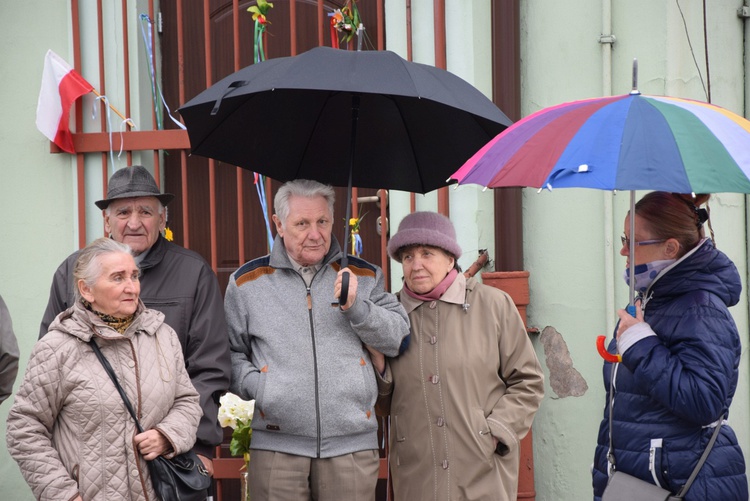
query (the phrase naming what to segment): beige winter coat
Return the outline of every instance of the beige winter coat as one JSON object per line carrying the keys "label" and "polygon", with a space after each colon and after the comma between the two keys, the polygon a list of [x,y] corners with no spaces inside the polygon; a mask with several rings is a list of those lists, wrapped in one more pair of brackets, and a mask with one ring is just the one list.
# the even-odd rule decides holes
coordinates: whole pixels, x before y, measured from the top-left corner
{"label": "beige winter coat", "polygon": [[[401,292],[400,299],[409,315],[412,333],[409,346],[399,357],[389,360],[385,378],[380,378],[380,411],[387,410],[389,402],[391,419],[390,464],[396,501],[437,500],[441,501],[496,500],[516,500],[519,460],[519,442],[527,433],[543,396],[543,373],[516,307],[506,293],[460,275],[438,301],[424,303]],[[495,452],[493,436],[508,448],[503,457]]]}
{"label": "beige winter coat", "polygon": [[93,334],[137,412],[144,429],[156,428],[167,438],[176,454],[192,448],[201,413],[198,396],[186,372],[179,340],[173,330],[163,322],[163,313],[146,309],[141,302],[136,320],[122,335],[106,325],[98,317],[77,304],[59,315],[51,325],[49,333],[36,343],[23,380],[7,419],[7,446],[37,499],[54,501],[71,500],[80,494],[84,501],[156,500],[146,464],[134,445],[135,425],[112,382],[88,343]]}

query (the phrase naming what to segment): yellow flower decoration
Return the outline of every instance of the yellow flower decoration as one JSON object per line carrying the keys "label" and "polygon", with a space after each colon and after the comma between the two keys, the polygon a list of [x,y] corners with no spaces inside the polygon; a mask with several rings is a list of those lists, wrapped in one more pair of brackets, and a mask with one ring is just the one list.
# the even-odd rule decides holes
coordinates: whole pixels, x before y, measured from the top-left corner
{"label": "yellow flower decoration", "polygon": [[258,0],[256,5],[250,7],[246,10],[253,13],[253,20],[258,21],[262,24],[268,23],[266,16],[270,8],[273,8],[273,3],[268,2],[265,0]]}

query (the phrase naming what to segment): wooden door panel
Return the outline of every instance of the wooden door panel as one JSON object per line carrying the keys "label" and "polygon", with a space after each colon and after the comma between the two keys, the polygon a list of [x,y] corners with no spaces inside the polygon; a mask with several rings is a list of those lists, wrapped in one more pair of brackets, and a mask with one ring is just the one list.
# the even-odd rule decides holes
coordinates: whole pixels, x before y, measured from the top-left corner
{"label": "wooden door panel", "polygon": [[[178,244],[186,245],[185,233],[189,236],[187,246],[211,261],[211,236],[209,160],[198,156],[188,156],[185,161],[186,189],[183,193],[182,156],[179,151],[168,151],[164,161],[165,191],[177,195],[169,208],[169,225]],[[214,166],[217,252],[216,263],[220,286],[224,290],[230,274],[241,265],[239,250],[237,168],[217,161]],[[182,100],[187,101],[207,88],[203,2],[183,2],[182,7],[184,48],[182,62],[184,77]],[[234,56],[232,1],[210,0],[210,19],[211,83],[235,71]],[[267,231],[252,172],[242,170],[242,190],[244,229],[244,261],[268,253]],[[162,65],[162,87],[167,103],[180,103],[177,11],[175,2],[162,2],[163,31],[161,35]],[[291,52],[289,2],[276,0],[269,14],[265,46],[268,58],[289,56]],[[312,0],[297,0],[295,24],[297,51],[303,52],[318,45],[317,1]],[[373,204],[361,208],[368,213],[363,220],[360,233],[364,243],[363,258],[381,266],[380,238],[376,230],[379,211]],[[239,44],[240,68],[252,63],[254,25],[251,14],[245,10],[255,2],[240,2],[239,19]],[[335,224],[334,233],[343,247],[346,189],[336,188]],[[361,0],[358,4],[363,20],[372,19],[371,33],[375,33],[376,2]],[[324,44],[330,45],[330,31],[326,15],[323,31]],[[344,2],[324,2],[326,14],[341,6]],[[376,190],[359,189],[359,196],[375,195]],[[188,201],[186,219],[182,201],[186,196]],[[270,200],[278,187],[279,182],[273,182]],[[167,119],[164,127],[175,128]]]}

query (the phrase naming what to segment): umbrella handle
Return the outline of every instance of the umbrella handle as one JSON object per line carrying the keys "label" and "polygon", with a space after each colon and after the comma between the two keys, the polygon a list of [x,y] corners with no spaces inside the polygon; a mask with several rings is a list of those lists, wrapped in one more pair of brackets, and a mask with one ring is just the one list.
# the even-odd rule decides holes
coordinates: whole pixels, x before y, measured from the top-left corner
{"label": "umbrella handle", "polygon": [[344,306],[347,302],[349,286],[349,272],[344,272],[346,273],[342,274],[341,291],[339,298],[339,306]]}
{"label": "umbrella handle", "polygon": [[596,344],[597,350],[600,355],[605,361],[613,363],[618,363],[622,361],[621,355],[608,352],[605,346],[605,335],[601,335],[597,337]]}

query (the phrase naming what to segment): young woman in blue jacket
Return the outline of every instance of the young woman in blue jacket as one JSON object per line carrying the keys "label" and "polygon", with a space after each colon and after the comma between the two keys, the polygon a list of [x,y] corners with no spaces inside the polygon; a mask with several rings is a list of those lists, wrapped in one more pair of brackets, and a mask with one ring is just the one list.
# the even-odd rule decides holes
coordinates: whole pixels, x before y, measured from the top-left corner
{"label": "young woman in blue jacket", "polygon": [[[634,278],[638,295],[635,318],[624,310],[617,311],[620,321],[609,351],[620,353],[621,363],[605,363],[603,371],[607,402],[599,431],[593,470],[594,500],[600,500],[612,470],[607,455],[610,444],[610,411],[612,415],[612,448],[617,470],[655,484],[676,494],[686,482],[707,446],[717,424],[722,423],[717,441],[684,499],[688,501],[709,500],[748,501],[748,488],[744,459],[735,434],[728,422],[730,405],[737,387],[741,345],[737,328],[728,308],[740,301],[741,277],[732,261],[705,236],[704,223],[708,222],[708,209],[700,207],[708,202],[709,195],[691,196],[652,191],[635,205],[635,214],[625,217],[621,254],[635,263]],[[630,235],[630,217],[635,217],[635,232]],[[631,239],[634,243],[634,253],[630,255]],[[631,279],[626,265],[625,280]],[[610,391],[614,401],[610,408]]]}

